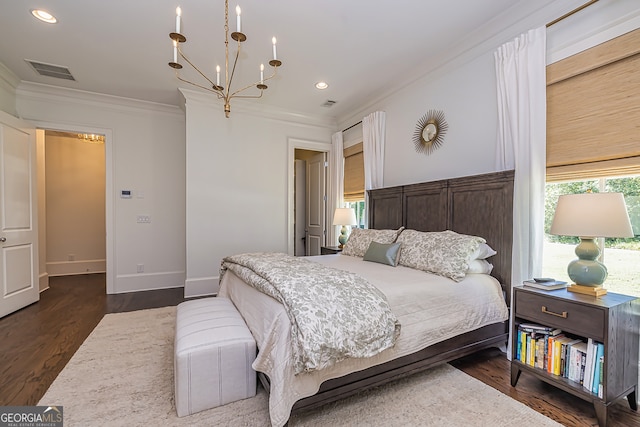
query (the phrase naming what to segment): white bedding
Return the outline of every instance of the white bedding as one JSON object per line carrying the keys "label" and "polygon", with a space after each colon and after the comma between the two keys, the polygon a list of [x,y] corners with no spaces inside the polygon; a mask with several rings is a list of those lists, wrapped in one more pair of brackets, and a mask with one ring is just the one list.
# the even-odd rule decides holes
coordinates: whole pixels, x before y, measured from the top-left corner
{"label": "white bedding", "polygon": [[338,377],[418,351],[430,345],[493,323],[505,321],[508,317],[508,312],[499,283],[493,277],[482,274],[470,274],[459,283],[443,277],[402,266],[395,267],[364,261],[360,258],[337,254],[307,258],[331,267],[351,271],[361,275],[385,294],[391,308],[401,324],[401,334],[394,347],[370,358],[345,360],[325,370],[294,375],[293,361],[290,339],[290,323],[284,308],[277,301],[246,284],[230,271],[225,274],[221,283],[219,296],[230,298],[243,316],[257,343],[259,353],[253,365],[254,370],[267,374],[271,382],[269,406],[272,425],[280,427],[286,423],[293,405],[296,401],[316,393],[321,383],[328,379]]}

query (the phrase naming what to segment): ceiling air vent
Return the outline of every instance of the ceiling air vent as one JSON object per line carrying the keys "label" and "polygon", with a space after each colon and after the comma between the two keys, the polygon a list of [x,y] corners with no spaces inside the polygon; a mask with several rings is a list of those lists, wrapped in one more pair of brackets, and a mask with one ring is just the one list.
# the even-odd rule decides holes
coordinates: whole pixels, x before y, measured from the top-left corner
{"label": "ceiling air vent", "polygon": [[323,107],[327,107],[328,108],[333,106],[338,101],[331,100],[327,100],[326,102],[322,104]]}
{"label": "ceiling air vent", "polygon": [[75,81],[75,79],[72,75],[67,67],[50,64],[43,63],[24,59],[39,75],[44,76],[62,79]]}

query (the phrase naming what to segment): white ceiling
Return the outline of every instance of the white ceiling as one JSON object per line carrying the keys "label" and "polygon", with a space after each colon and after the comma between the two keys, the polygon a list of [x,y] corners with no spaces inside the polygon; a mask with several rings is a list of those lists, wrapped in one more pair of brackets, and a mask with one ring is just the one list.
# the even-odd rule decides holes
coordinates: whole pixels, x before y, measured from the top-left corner
{"label": "white ceiling", "polygon": [[[259,102],[302,114],[332,117],[340,117],[362,106],[363,102],[397,89],[490,36],[496,34],[534,10],[540,10],[553,1],[505,0],[349,0],[235,0],[229,4],[230,30],[235,31],[235,5],[242,6],[242,29],[249,39],[244,44],[238,67],[237,88],[258,80],[260,62],[267,63],[271,56],[271,36],[278,38],[278,56],[284,63]],[[120,0],[98,1],[60,0],[0,0],[0,61],[22,80],[167,104],[179,105],[178,87],[190,87],[179,82],[167,64],[172,59],[172,46],[168,34],[175,29],[175,8],[179,4],[183,10],[182,33],[188,38],[183,49],[190,59],[215,79],[215,64],[224,64],[224,0]],[[26,63],[26,59],[68,67],[75,78],[75,82],[40,76]],[[59,19],[57,24],[45,24],[31,17],[30,8],[45,8]],[[320,80],[328,82],[330,86],[325,92],[314,89],[314,83]],[[331,108],[321,106],[329,99],[338,102]],[[235,51],[231,40],[231,54]]]}

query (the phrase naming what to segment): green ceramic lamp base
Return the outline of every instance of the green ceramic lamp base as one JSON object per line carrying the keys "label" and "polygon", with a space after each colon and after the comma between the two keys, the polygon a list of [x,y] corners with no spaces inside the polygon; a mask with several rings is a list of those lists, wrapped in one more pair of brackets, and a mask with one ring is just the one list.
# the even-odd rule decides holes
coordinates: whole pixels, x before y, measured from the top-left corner
{"label": "green ceramic lamp base", "polygon": [[339,247],[342,248],[343,248],[346,243],[348,239],[347,230],[346,226],[343,225],[341,228],[340,233],[341,233],[338,239],[339,243],[340,243]]}
{"label": "green ceramic lamp base", "polygon": [[585,237],[581,237],[581,243],[576,247],[575,252],[579,259],[572,261],[568,266],[567,272],[571,280],[576,284],[584,286],[601,287],[608,275],[606,266],[596,260],[600,254],[600,249],[593,238]]}

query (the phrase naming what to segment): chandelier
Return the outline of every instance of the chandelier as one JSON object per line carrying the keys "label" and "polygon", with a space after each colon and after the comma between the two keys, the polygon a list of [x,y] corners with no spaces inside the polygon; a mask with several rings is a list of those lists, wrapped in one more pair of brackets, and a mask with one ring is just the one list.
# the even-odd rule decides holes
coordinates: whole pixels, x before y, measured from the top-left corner
{"label": "chandelier", "polygon": [[[221,72],[220,65],[216,66],[216,77],[215,82],[197,67],[183,52],[180,44],[186,42],[186,37],[180,32],[181,22],[181,7],[176,7],[176,30],[169,34],[173,44],[173,60],[167,64],[174,69],[178,80],[214,93],[224,101],[225,117],[230,118],[230,102],[232,98],[261,98],[264,90],[269,87],[264,83],[276,76],[278,67],[282,65],[281,61],[277,59],[276,38],[272,37],[272,49],[273,57],[268,63],[273,69],[272,75],[264,78],[264,64],[260,64],[260,79],[256,82],[235,90],[231,88],[242,44],[247,38],[241,30],[241,10],[239,6],[236,7],[236,31],[231,33],[231,38],[238,43],[230,72],[229,52],[228,0],[225,0],[225,23],[224,27],[225,33],[225,56],[224,85],[221,85]],[[209,85],[198,84],[181,77],[179,72],[183,67],[179,60],[183,60],[207,81]],[[240,93],[254,87],[259,90],[259,94],[252,95]]]}
{"label": "chandelier", "polygon": [[105,139],[106,138],[102,135],[92,134],[88,134],[84,133],[86,134],[77,134],[77,138],[84,141],[84,142],[100,144],[104,143]]}

